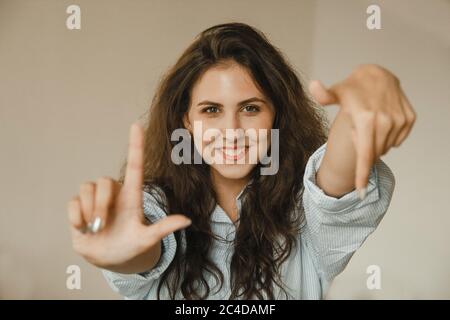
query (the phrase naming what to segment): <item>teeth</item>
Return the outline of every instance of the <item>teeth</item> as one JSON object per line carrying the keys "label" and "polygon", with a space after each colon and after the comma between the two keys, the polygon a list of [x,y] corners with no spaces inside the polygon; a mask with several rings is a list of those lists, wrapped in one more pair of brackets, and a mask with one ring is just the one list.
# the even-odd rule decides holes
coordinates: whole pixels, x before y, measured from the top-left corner
{"label": "teeth", "polygon": [[228,156],[232,157],[235,156],[239,155],[239,154],[245,150],[245,148],[240,148],[236,149],[223,149],[225,154]]}

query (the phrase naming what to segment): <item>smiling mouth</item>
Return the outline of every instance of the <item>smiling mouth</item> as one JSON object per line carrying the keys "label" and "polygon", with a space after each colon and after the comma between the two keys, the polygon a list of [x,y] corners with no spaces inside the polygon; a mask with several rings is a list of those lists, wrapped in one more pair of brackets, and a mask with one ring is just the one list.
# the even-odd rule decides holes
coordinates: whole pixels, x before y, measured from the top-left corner
{"label": "smiling mouth", "polygon": [[249,148],[248,146],[240,147],[234,146],[236,147],[226,147],[218,149],[219,150],[220,150],[223,156],[223,159],[229,160],[233,160],[235,161],[240,159],[244,157],[247,152]]}

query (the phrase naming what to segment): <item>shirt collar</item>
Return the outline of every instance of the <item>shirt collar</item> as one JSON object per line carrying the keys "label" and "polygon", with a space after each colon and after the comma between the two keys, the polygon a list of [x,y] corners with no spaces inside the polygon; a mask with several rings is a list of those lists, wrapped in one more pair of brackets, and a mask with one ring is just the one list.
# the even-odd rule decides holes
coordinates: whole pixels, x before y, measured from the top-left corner
{"label": "shirt collar", "polygon": [[[217,222],[223,222],[231,224],[233,223],[225,211],[217,204],[211,216],[211,220]],[[244,192],[248,186],[252,183],[254,179],[252,177],[242,189],[236,197],[235,202],[238,209],[238,215],[240,214]]]}

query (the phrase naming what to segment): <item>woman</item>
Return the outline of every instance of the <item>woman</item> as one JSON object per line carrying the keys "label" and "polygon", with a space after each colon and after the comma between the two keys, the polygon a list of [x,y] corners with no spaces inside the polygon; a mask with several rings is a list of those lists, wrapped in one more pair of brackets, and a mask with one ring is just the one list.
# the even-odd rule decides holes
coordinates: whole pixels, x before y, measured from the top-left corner
{"label": "woman", "polygon": [[[375,65],[360,65],[343,81],[326,90],[318,81],[310,84],[310,92],[321,105],[339,104],[340,110],[327,134],[325,120],[307,96],[292,67],[260,31],[241,23],[229,23],[211,27],[200,34],[163,78],[153,100],[145,133],[137,123],[131,127],[128,158],[118,181],[105,177],[81,185],[79,194],[68,203],[74,249],[88,261],[102,269],[111,287],[128,299],[322,299],[333,279],[344,269],[352,255],[375,229],[388,209],[395,185],[393,173],[379,157],[404,142],[417,116],[400,88],[399,80],[387,70]],[[186,157],[193,160],[199,153],[203,159],[200,164],[175,161],[173,152],[178,141],[172,141],[172,133],[181,128],[187,129],[193,149]],[[247,135],[223,134],[228,129],[279,131],[279,139],[252,139]],[[272,161],[279,156],[276,174],[262,175],[263,156],[266,151],[271,153]],[[231,164],[209,161],[202,151],[214,151],[213,159],[231,160]],[[250,164],[249,157],[256,150],[258,162]],[[216,129],[217,135],[205,135],[207,129]]]}

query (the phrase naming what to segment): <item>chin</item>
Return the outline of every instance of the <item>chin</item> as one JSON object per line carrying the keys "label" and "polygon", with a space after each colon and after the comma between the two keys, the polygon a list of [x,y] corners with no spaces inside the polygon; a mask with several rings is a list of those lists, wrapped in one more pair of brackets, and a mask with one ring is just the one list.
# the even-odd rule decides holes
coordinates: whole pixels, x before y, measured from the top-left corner
{"label": "chin", "polygon": [[212,169],[215,171],[224,178],[231,179],[242,179],[247,177],[251,172],[254,167],[256,167],[256,164],[213,164],[215,165],[211,165]]}

